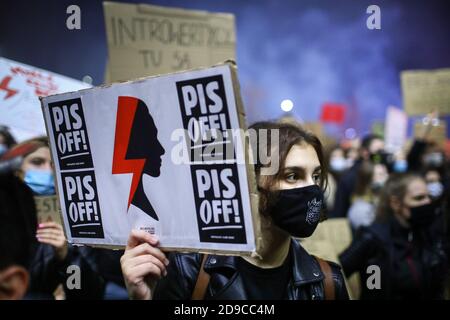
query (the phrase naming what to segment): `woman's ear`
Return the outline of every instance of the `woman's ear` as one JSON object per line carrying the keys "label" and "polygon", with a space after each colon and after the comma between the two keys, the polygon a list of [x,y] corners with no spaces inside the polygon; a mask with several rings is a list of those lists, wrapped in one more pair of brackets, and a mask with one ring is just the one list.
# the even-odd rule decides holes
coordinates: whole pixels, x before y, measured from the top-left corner
{"label": "woman's ear", "polygon": [[397,196],[392,196],[389,198],[389,202],[390,206],[395,213],[398,213],[400,211],[401,207],[401,203]]}
{"label": "woman's ear", "polygon": [[19,169],[15,171],[15,175],[21,180],[23,181],[25,177],[25,175],[24,171],[21,170],[23,169]]}
{"label": "woman's ear", "polygon": [[21,266],[16,265],[5,268],[7,269],[0,272],[0,300],[18,300],[22,299],[25,295],[28,289],[29,279],[29,274],[25,268]]}

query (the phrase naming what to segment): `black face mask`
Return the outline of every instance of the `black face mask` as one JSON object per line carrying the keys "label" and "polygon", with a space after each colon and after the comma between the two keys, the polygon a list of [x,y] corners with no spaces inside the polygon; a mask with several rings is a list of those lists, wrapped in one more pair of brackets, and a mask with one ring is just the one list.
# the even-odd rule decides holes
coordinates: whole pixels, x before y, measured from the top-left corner
{"label": "black face mask", "polygon": [[278,191],[278,198],[274,206],[272,207],[271,214],[274,224],[287,232],[294,237],[299,237],[303,238],[311,236],[318,224],[323,206],[323,193],[320,187],[316,185],[305,187]]}
{"label": "black face mask", "polygon": [[435,218],[439,215],[439,206],[436,202],[432,202],[428,204],[416,207],[411,207],[410,210],[411,215],[409,219],[410,226],[414,228],[418,228],[427,226],[433,222]]}

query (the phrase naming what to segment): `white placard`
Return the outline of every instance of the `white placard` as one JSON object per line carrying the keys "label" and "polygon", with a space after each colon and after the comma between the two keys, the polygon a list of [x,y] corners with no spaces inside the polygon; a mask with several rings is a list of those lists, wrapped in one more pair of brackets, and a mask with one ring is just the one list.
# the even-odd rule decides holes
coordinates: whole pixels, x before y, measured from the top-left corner
{"label": "white placard", "polygon": [[[57,175],[57,185],[68,242],[93,245],[124,246],[132,228],[144,230],[159,236],[161,248],[233,253],[255,252],[255,233],[250,198],[250,187],[241,135],[226,137],[221,141],[208,136],[208,128],[215,128],[226,136],[226,130],[240,128],[237,99],[232,64],[224,64],[215,67],[143,79],[43,98],[42,103]],[[184,133],[196,136],[195,128],[203,128],[206,136],[198,135],[195,144]],[[218,150],[210,147],[223,146],[224,158]]]}

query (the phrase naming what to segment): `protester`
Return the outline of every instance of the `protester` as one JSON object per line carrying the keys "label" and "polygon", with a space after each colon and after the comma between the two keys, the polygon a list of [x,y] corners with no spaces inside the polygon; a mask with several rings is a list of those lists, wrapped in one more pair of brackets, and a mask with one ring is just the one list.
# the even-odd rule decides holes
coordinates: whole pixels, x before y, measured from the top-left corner
{"label": "protester", "polygon": [[340,146],[334,146],[329,153],[328,159],[329,163],[329,170],[333,177],[338,181],[341,174],[351,166],[347,165],[349,164],[348,160],[346,159],[345,152]]}
{"label": "protester", "polygon": [[[133,230],[130,235],[125,253],[121,259],[122,269],[129,294],[132,299],[189,299],[193,298],[218,299],[290,299],[294,300],[315,299],[325,299],[328,286],[323,286],[324,276],[333,278],[331,292],[336,299],[349,299],[342,275],[337,264],[325,263],[331,269],[331,273],[322,270],[316,259],[309,255],[293,237],[307,237],[311,235],[319,222],[327,173],[325,169],[321,143],[315,136],[293,125],[266,122],[255,124],[252,129],[268,129],[279,130],[279,145],[257,145],[273,158],[279,156],[281,166],[276,174],[268,175],[260,175],[265,166],[258,162],[255,167],[260,195],[260,210],[263,238],[261,257],[246,257],[172,253],[168,257],[158,246],[158,239],[146,232]],[[208,281],[202,281],[196,286],[197,279],[205,279],[200,275],[207,275]],[[205,287],[206,293],[198,289]]]}
{"label": "protester", "polygon": [[[347,277],[356,272],[360,273],[362,290],[361,299],[443,299],[444,281],[448,275],[448,255],[446,251],[447,244],[445,238],[442,212],[436,203],[431,202],[425,181],[419,176],[408,174],[391,175],[384,188],[380,198],[375,222],[368,227],[361,227],[352,243],[339,257],[344,271]],[[374,266],[379,269],[379,280],[372,280],[375,289],[367,285],[368,279],[372,273],[367,272],[369,266]]]}
{"label": "protester", "polygon": [[439,171],[439,170],[432,167],[429,167],[424,170],[423,176],[427,184],[427,188],[430,196],[432,199],[436,200],[444,196],[444,189],[443,178],[444,178]]}
{"label": "protester", "polygon": [[346,217],[350,206],[350,196],[353,194],[356,183],[357,175],[359,168],[364,160],[370,160],[384,151],[384,141],[379,136],[373,135],[368,135],[362,140],[359,153],[359,158],[349,170],[342,174],[337,187],[334,206],[330,213],[330,217]]}
{"label": "protester", "polygon": [[[36,228],[34,235],[37,240],[32,243],[32,259],[29,265],[30,283],[27,298],[32,299],[53,299],[55,290],[62,284],[64,288],[65,298],[70,299],[102,298],[104,287],[103,279],[93,277],[97,276],[95,258],[88,248],[74,248],[67,243],[62,226],[55,222],[41,222]],[[20,159],[15,168],[11,168],[17,177],[21,178],[35,196],[55,195],[55,184],[49,147],[47,137],[38,137],[23,142],[10,149],[2,158],[3,162],[13,158]],[[82,290],[70,290],[67,286],[67,280],[70,275],[66,269],[71,265],[78,266],[82,271],[81,284]],[[36,216],[35,210],[29,213]]]}
{"label": "protester", "polygon": [[408,168],[408,161],[407,163],[405,152],[404,154],[403,150],[398,150],[394,155],[394,162],[392,168],[392,172],[398,173],[402,173],[407,172]]}
{"label": "protester", "polygon": [[24,298],[28,289],[30,276],[28,271],[32,249],[32,246],[36,241],[34,234],[37,223],[36,215],[33,197],[31,191],[16,177],[12,173],[0,174],[0,300],[5,299],[20,299]]}
{"label": "protester", "polygon": [[380,163],[374,164],[373,162],[366,160],[360,165],[356,182],[355,190],[351,198],[351,206],[348,213],[348,218],[353,229],[355,230],[362,226],[368,226],[375,220],[375,212],[378,201],[378,197],[388,177],[388,172],[386,166]]}

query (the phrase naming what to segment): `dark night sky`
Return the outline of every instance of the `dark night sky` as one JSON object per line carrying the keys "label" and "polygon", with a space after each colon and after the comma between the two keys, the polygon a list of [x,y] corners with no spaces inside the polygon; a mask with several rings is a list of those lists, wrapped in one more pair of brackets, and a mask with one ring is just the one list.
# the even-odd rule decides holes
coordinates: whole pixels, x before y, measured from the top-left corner
{"label": "dark night sky", "polygon": [[[356,128],[359,133],[367,132],[372,120],[383,120],[387,105],[401,106],[399,71],[407,69],[426,69],[450,67],[450,1],[390,1],[322,0],[308,1],[242,0],[142,1],[128,1],[232,13],[236,14],[239,75],[249,122],[277,117],[283,114],[279,106],[282,99],[293,99],[295,115],[305,120],[313,121],[318,119],[321,104],[326,101],[340,102],[352,105],[352,114],[345,125]],[[92,76],[95,85],[102,83],[107,54],[102,2],[94,0],[42,0],[38,1],[10,0],[0,0],[0,55],[15,60],[79,79],[86,75]],[[65,26],[67,16],[66,9],[71,4],[80,5],[82,17],[82,30],[70,31]],[[367,30],[366,25],[366,7],[374,3],[381,7],[381,30]]]}

